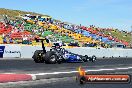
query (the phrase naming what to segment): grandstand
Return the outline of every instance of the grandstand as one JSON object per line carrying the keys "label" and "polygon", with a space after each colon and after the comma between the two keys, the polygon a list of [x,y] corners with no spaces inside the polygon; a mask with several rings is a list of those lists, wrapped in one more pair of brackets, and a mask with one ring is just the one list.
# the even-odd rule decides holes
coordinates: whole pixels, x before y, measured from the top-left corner
{"label": "grandstand", "polygon": [[[91,25],[88,27],[77,25],[59,21],[54,19],[51,17],[47,15],[38,14],[29,12],[17,11],[15,10],[15,14],[8,14],[8,12],[14,12],[13,10],[1,9],[0,10],[0,14],[4,16],[5,17],[0,17],[0,43],[3,44],[11,44],[9,43],[16,44],[26,44],[30,45],[35,44],[35,43],[34,39],[37,37],[48,37],[52,44],[52,42],[61,41],[68,44],[68,43],[73,42],[77,42],[81,45],[79,46],[83,46],[87,44],[88,47],[95,47],[99,46],[107,48],[109,48],[113,46],[118,43],[122,44],[126,47],[130,46],[129,44],[131,40],[131,34],[125,31],[120,31],[116,29],[106,28],[101,28]],[[1,11],[5,11],[6,13],[6,15],[2,13]],[[17,12],[17,15],[16,13]]]}

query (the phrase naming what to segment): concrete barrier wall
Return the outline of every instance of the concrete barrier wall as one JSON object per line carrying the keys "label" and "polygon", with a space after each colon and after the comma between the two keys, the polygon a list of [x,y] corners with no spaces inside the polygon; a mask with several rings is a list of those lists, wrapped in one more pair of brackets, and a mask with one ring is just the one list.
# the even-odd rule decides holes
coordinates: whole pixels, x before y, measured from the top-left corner
{"label": "concrete barrier wall", "polygon": [[21,57],[21,47],[16,45],[6,45],[5,48],[4,52],[3,57]]}
{"label": "concrete barrier wall", "polygon": [[85,47],[87,48],[80,48],[82,47],[78,48],[68,49],[70,51],[77,54],[86,55],[90,56],[95,55],[98,57],[113,57],[111,56],[116,57],[132,57],[132,49],[126,49],[112,48],[106,48],[108,49],[103,48],[99,49],[91,48]]}
{"label": "concrete barrier wall", "polygon": [[[25,46],[21,46],[21,58],[32,58],[33,55],[36,50],[41,50],[43,49],[39,46],[27,46],[29,47]],[[45,49],[49,51],[51,49],[49,47],[45,47],[47,48]]]}
{"label": "concrete barrier wall", "polygon": [[[98,57],[113,57],[111,56],[116,57],[132,57],[132,49],[127,49],[111,48],[106,48],[108,49],[102,48],[99,49],[87,47],[76,47],[78,48],[73,48],[67,49],[68,51],[78,54],[82,55],[86,55],[90,56],[94,55]],[[28,46],[12,45],[4,45],[5,47],[4,53],[3,57],[13,57],[28,58],[32,58],[33,54],[35,51],[36,50],[42,50],[41,46]],[[46,47],[46,50],[49,50],[50,48],[51,47]],[[2,46],[1,44],[0,46]]]}

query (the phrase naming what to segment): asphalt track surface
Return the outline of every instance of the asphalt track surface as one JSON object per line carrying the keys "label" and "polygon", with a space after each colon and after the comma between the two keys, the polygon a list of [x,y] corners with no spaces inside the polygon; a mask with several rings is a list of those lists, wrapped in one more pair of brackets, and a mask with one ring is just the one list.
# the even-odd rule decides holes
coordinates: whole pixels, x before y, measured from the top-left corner
{"label": "asphalt track surface", "polygon": [[[37,63],[37,64],[31,59],[19,59],[21,58],[13,59],[14,58],[9,59],[5,59],[5,60],[1,58],[0,61],[0,73],[22,73],[33,74],[44,73],[61,72],[66,71],[66,72],[70,71],[74,71],[77,70],[78,67],[81,66],[86,69],[90,70],[95,69],[104,69],[115,68],[128,67],[132,67],[132,58],[119,58],[99,59],[94,63],[90,62],[84,63],[68,63],[56,64],[50,65],[52,64],[48,64],[40,63],[42,64]],[[43,78],[39,75],[37,78],[40,80],[25,82],[7,83],[0,84],[0,88],[63,88],[61,87],[66,88],[132,88],[132,83],[126,84],[90,84],[80,85],[76,82],[75,77],[76,75],[69,77],[65,77],[65,75],[64,74],[62,78],[54,78],[54,77],[50,79],[40,79]],[[109,74],[113,73],[118,74],[128,74],[132,75],[132,69],[124,69],[120,70],[109,71],[111,70],[106,71],[102,71],[96,72],[97,71],[91,72],[88,73],[90,74],[94,74],[98,73],[103,74]]]}

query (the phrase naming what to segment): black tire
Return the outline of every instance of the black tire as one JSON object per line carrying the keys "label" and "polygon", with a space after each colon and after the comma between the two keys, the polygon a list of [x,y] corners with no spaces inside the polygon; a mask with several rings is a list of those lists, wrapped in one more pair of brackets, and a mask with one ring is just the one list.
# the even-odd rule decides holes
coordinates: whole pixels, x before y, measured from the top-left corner
{"label": "black tire", "polygon": [[88,55],[85,55],[86,58],[88,58]]}
{"label": "black tire", "polygon": [[85,55],[86,61],[89,61],[89,59],[88,55]]}
{"label": "black tire", "polygon": [[95,62],[96,60],[96,56],[94,54],[92,57],[92,62]]}
{"label": "black tire", "polygon": [[61,50],[63,55],[64,53],[65,55],[66,50],[63,48]]}
{"label": "black tire", "polygon": [[61,56],[56,57],[58,58],[57,61],[58,64],[61,64],[64,60],[63,56],[59,55]]}
{"label": "black tire", "polygon": [[36,50],[34,53],[33,57],[32,57],[36,63],[44,63],[44,57],[43,50]]}
{"label": "black tire", "polygon": [[45,63],[48,64],[56,64],[57,62],[57,54],[56,56],[55,52],[52,51],[48,51],[45,55]]}
{"label": "black tire", "polygon": [[87,62],[87,57],[86,56],[82,56],[82,60],[85,62]]}

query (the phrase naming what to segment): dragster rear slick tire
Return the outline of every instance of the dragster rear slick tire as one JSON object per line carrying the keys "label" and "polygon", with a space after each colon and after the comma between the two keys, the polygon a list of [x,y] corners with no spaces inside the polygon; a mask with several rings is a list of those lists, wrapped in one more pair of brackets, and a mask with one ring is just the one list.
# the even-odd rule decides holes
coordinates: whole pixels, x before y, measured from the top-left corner
{"label": "dragster rear slick tire", "polygon": [[44,57],[43,50],[36,50],[34,53],[33,57],[32,57],[36,63],[44,63]]}

